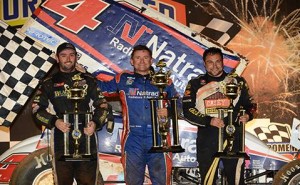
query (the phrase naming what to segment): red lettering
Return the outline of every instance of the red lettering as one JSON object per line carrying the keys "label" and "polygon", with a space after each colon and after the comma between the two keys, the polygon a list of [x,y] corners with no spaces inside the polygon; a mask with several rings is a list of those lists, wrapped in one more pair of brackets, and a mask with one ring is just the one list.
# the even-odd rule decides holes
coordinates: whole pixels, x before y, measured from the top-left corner
{"label": "red lettering", "polygon": [[205,100],[205,102],[206,108],[210,108],[221,107],[229,107],[230,103],[230,100],[228,99],[219,99],[215,100]]}
{"label": "red lettering", "polygon": [[12,154],[12,155],[2,161],[2,164],[0,164],[0,182],[8,183],[9,182],[13,172],[19,162],[20,162],[29,154]]}
{"label": "red lettering", "polygon": [[131,29],[131,25],[127,23],[125,23],[123,31],[121,35],[121,38],[127,42],[132,45],[135,45],[138,40],[139,40],[145,31],[150,34],[154,33],[152,32],[154,31],[150,29],[143,25],[142,26],[132,38],[129,37],[129,33]]}
{"label": "red lettering", "polygon": [[108,7],[110,5],[107,3],[102,1],[96,0],[79,1],[77,0],[47,0],[43,5],[45,8],[63,17],[57,24],[58,25],[72,32],[77,33],[83,29],[85,27],[86,27],[92,30],[96,28],[101,22],[95,19],[97,15],[98,15]]}

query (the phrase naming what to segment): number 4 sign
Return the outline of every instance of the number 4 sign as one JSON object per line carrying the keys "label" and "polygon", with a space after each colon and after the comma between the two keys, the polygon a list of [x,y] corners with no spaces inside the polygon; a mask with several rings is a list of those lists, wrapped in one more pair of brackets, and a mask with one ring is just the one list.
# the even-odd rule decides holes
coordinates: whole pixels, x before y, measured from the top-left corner
{"label": "number 4 sign", "polygon": [[96,29],[97,27],[101,22],[98,20],[96,20],[96,17],[108,7],[110,5],[107,3],[102,1],[96,0],[80,1],[76,0],[46,0],[43,4],[42,6],[50,11],[51,11],[62,17],[60,21],[56,23],[59,26],[74,33],[78,33],[79,32],[85,27],[86,27],[92,30]]}

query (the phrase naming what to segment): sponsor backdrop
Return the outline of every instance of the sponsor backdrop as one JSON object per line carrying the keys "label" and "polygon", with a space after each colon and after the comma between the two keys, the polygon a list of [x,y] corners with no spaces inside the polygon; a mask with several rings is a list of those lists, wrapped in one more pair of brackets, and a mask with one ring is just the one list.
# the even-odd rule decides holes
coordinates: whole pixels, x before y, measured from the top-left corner
{"label": "sponsor backdrop", "polygon": [[2,0],[0,3],[0,19],[10,25],[16,27],[22,27],[22,26],[28,19],[39,5],[40,5],[43,0]]}
{"label": "sponsor backdrop", "polygon": [[[296,149],[290,146],[291,130],[294,120],[299,117],[299,56],[300,6],[298,0],[273,1],[269,0],[259,1],[226,1],[218,0],[214,1],[152,0],[121,2],[132,9],[128,9],[116,3],[109,1],[89,1],[79,5],[70,0],[30,1],[13,1],[5,0],[0,3],[1,12],[0,18],[12,26],[19,27],[21,32],[40,42],[46,47],[53,51],[61,41],[69,41],[74,43],[82,55],[80,61],[89,71],[99,78],[109,79],[114,74],[124,69],[132,70],[127,64],[133,44],[142,43],[150,47],[153,51],[155,61],[165,58],[178,91],[182,93],[188,80],[197,75],[204,72],[201,56],[204,49],[209,46],[221,46],[225,54],[227,70],[237,67],[239,73],[246,78],[257,104],[257,119],[247,125],[247,130],[269,145],[271,149],[290,157]],[[32,122],[30,116],[30,98],[18,116],[9,127],[0,126],[0,141],[4,141],[0,145],[0,152],[4,151],[17,142],[40,132]],[[148,8],[141,8],[138,2],[143,3]],[[89,14],[80,14],[88,8]],[[34,21],[28,17],[33,13]],[[167,15],[162,17],[158,12]],[[248,66],[244,67],[247,60]]]}

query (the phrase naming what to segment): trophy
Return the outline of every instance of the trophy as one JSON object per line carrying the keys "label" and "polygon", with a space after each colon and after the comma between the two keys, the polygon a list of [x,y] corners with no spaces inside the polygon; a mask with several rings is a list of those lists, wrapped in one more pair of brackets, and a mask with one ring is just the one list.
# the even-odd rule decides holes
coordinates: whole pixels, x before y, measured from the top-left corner
{"label": "trophy", "polygon": [[[177,153],[184,152],[184,150],[179,143],[178,121],[177,106],[177,98],[173,98],[169,99],[164,98],[163,93],[164,88],[167,86],[169,77],[170,75],[170,71],[164,73],[163,68],[167,66],[164,60],[160,60],[156,66],[159,67],[159,71],[155,73],[153,72],[150,73],[151,77],[151,83],[159,88],[159,94],[158,98],[154,98],[150,99],[151,113],[152,129],[153,143],[153,147],[148,151],[152,153],[163,152],[172,152]],[[156,110],[158,108],[164,108],[167,102],[170,102],[171,108],[171,119],[167,118],[168,117],[158,118]],[[167,140],[171,125],[173,130],[173,145],[169,145]]]}
{"label": "trophy", "polygon": [[[85,135],[85,153],[80,153],[79,149],[82,144],[80,141],[83,136],[83,129],[80,130],[79,125],[79,117],[82,119],[83,116],[86,125],[91,119],[92,113],[88,111],[86,112],[80,112],[78,109],[78,105],[80,101],[84,99],[87,93],[88,86],[89,85],[85,84],[80,87],[79,82],[83,80],[78,73],[78,75],[73,75],[72,79],[74,82],[72,87],[66,84],[64,86],[67,97],[67,99],[71,100],[74,104],[74,111],[70,112],[66,112],[63,116],[65,123],[71,123],[71,137],[73,138],[72,143],[70,141],[70,133],[68,132],[64,133],[64,154],[60,160],[67,161],[86,161],[97,160],[92,157],[91,152],[90,136]],[[74,152],[70,155],[70,143],[73,144]]]}
{"label": "trophy", "polygon": [[[224,128],[219,128],[219,132],[218,141],[219,145],[218,147],[218,151],[215,157],[226,158],[242,158],[249,159],[249,157],[245,152],[245,125],[240,123],[239,127],[241,135],[240,136],[240,151],[236,152],[233,151],[233,144],[235,140],[234,134],[237,128],[236,127],[233,123],[234,123],[233,118],[233,112],[234,108],[233,101],[236,99],[240,92],[240,86],[242,86],[236,82],[238,81],[234,78],[230,78],[230,82],[226,83],[225,94],[230,100],[230,104],[227,110],[228,120],[228,124],[225,128],[225,132],[227,136],[226,142],[227,141],[226,147],[224,147]],[[218,109],[218,116],[220,119],[224,119],[224,114],[226,110],[224,109]],[[240,109],[239,115],[241,116],[245,114],[245,110],[241,106]]]}

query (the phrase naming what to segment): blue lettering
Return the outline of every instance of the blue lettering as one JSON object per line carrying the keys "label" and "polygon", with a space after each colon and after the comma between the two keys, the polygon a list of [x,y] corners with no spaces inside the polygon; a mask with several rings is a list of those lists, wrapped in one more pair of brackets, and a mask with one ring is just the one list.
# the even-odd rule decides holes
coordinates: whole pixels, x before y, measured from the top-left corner
{"label": "blue lettering", "polygon": [[19,1],[21,0],[3,0],[3,20],[13,20],[21,18],[26,18],[31,16],[31,15],[39,5],[41,2],[41,0],[30,0],[32,1],[25,0]]}
{"label": "blue lettering", "polygon": [[160,4],[159,8],[159,12],[160,12],[168,16],[173,19],[175,19],[175,12],[174,8],[168,5],[162,4]]}
{"label": "blue lettering", "polygon": [[[30,2],[27,0],[23,0],[23,16],[25,17],[29,17],[32,13],[33,12],[34,12],[36,8],[36,7],[34,6],[38,4],[38,0],[33,0]],[[28,10],[30,9],[30,14]]]}
{"label": "blue lettering", "polygon": [[[4,20],[8,20],[17,19],[19,16],[18,12],[19,8],[19,5],[18,0],[12,0],[14,1],[8,0],[3,0],[3,12]],[[13,8],[10,8],[11,2]]]}

